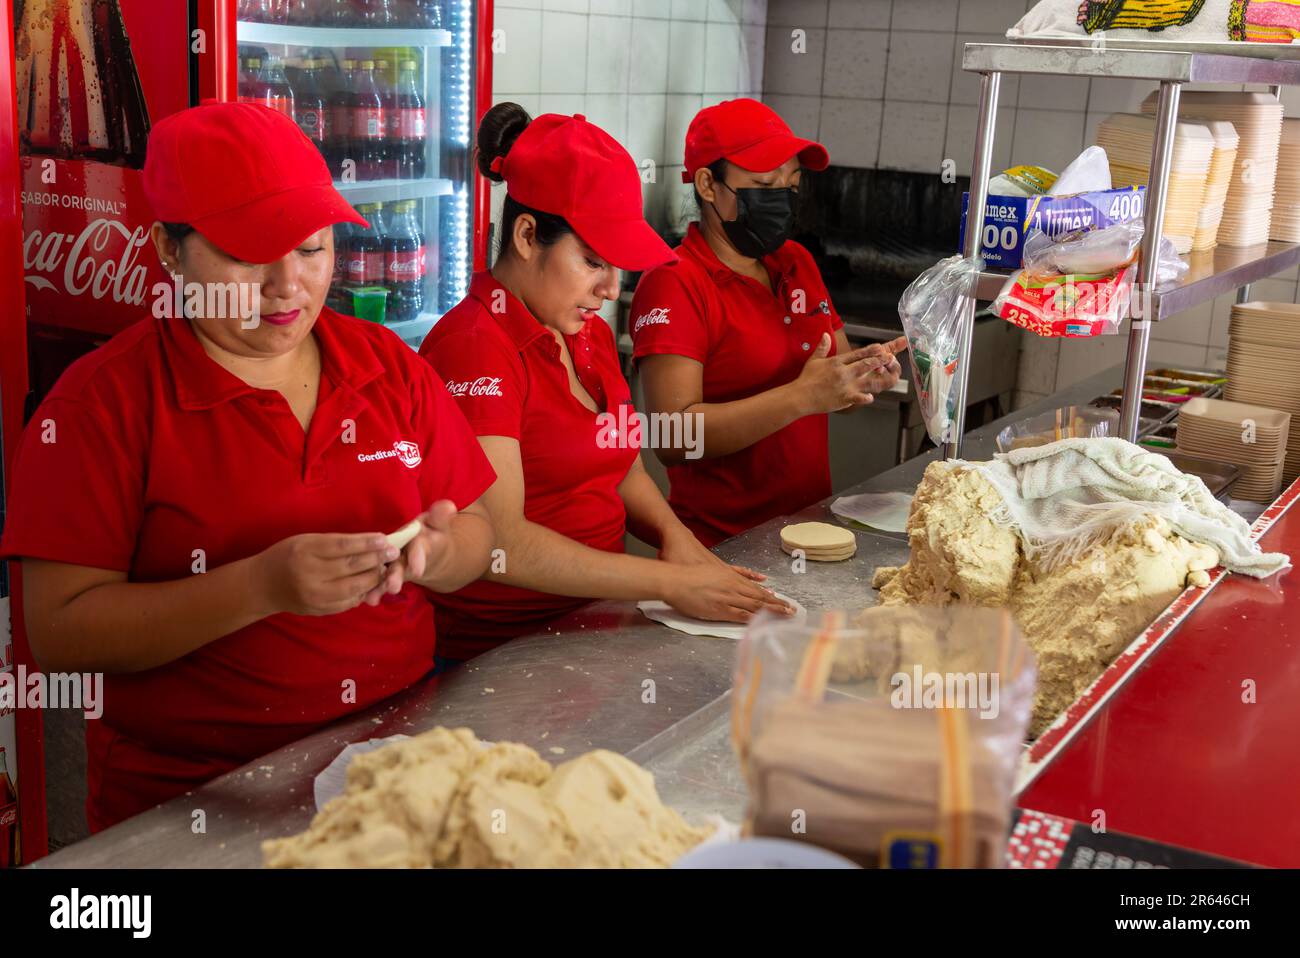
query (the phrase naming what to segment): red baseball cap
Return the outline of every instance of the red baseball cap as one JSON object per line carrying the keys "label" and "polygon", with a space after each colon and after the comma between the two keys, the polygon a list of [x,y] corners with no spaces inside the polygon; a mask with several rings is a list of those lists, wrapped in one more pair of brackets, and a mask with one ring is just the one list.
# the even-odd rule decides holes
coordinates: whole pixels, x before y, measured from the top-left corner
{"label": "red baseball cap", "polygon": [[288,116],[260,104],[205,100],[202,104],[164,117],[150,131],[143,175],[143,189],[159,221],[187,223],[228,254],[250,263],[268,263],[283,257],[319,229],[341,222],[369,225],[334,188],[330,171],[317,149]]}
{"label": "red baseball cap", "polygon": [[634,160],[618,142],[582,115],[544,114],[533,119],[513,143],[506,156],[493,159],[493,168],[506,180],[508,196],[533,209],[563,217],[600,257],[622,269],[637,271],[676,260],[676,255],[645,221],[642,206],[641,179]]}
{"label": "red baseball cap", "polygon": [[692,182],[696,171],[723,158],[747,170],[758,172],[774,170],[797,154],[803,167],[814,170],[823,170],[830,164],[827,149],[817,142],[795,136],[778,114],[765,104],[750,98],[737,98],[704,108],[691,121],[685,140],[685,169],[681,177],[684,183]]}

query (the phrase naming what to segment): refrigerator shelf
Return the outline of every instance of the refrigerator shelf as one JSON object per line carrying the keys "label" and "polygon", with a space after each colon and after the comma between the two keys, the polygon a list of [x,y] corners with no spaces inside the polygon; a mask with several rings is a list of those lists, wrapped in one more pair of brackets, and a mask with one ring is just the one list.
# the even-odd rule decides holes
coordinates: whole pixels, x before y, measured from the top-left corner
{"label": "refrigerator shelf", "polygon": [[453,191],[453,181],[443,178],[429,178],[417,180],[389,179],[348,182],[336,181],[334,186],[354,206],[363,203],[381,202],[385,203],[409,199],[421,199],[430,197],[450,195]]}
{"label": "refrigerator shelf", "polygon": [[414,349],[418,349],[424,338],[436,323],[441,316],[430,313],[422,313],[415,319],[402,322],[386,323],[384,324]]}
{"label": "refrigerator shelf", "polygon": [[449,47],[452,43],[452,33],[442,29],[421,30],[404,28],[318,27],[239,21],[237,27],[239,42],[278,44],[307,47],[340,48],[371,47]]}

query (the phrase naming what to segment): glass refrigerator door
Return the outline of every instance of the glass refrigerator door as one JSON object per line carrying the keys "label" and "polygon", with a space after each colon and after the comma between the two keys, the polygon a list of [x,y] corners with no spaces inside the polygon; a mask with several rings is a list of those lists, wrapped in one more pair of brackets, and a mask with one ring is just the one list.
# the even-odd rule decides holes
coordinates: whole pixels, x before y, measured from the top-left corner
{"label": "glass refrigerator door", "polygon": [[338,189],[371,225],[369,231],[346,225],[335,228],[336,268],[328,304],[336,310],[388,325],[416,347],[437,319],[466,294],[471,266],[471,212],[470,122],[474,92],[474,0],[240,0],[237,29],[240,98],[257,101],[290,114],[327,159]]}

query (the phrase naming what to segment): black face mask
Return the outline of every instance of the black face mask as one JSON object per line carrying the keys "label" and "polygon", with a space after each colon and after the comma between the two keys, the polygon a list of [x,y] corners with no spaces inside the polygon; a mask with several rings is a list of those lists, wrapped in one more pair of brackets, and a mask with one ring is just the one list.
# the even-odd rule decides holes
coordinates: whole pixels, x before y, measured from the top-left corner
{"label": "black face mask", "polygon": [[797,191],[791,188],[748,188],[734,189],[719,180],[719,184],[732,191],[737,198],[737,215],[735,220],[723,220],[719,214],[721,224],[730,242],[742,255],[757,259],[774,253],[790,238],[794,231]]}

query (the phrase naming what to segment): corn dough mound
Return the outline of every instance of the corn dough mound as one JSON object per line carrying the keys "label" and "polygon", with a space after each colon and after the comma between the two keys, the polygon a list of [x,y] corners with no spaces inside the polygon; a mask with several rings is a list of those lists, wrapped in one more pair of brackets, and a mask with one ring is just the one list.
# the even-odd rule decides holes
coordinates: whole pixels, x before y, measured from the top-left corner
{"label": "corn dough mound", "polygon": [[1030,736],[1038,736],[1188,584],[1204,585],[1208,580],[1204,571],[1218,565],[1219,556],[1214,548],[1190,542],[1175,533],[1163,518],[1152,514],[1117,532],[1112,538],[1048,573],[1026,559],[1016,535],[988,518],[1001,497],[976,470],[936,461],[927,467],[907,523],[911,555],[905,566],[878,568],[873,579],[882,605],[966,603],[1009,608],[1037,657],[1038,683],[1030,726]]}
{"label": "corn dough mound", "polygon": [[658,798],[652,775],[620,755],[599,749],[553,767],[526,745],[498,742],[485,748],[469,730],[440,728],[356,757],[348,767],[345,793],[324,806],[305,833],[263,843],[264,864],[278,867],[666,867],[708,835],[709,830],[691,828]]}

